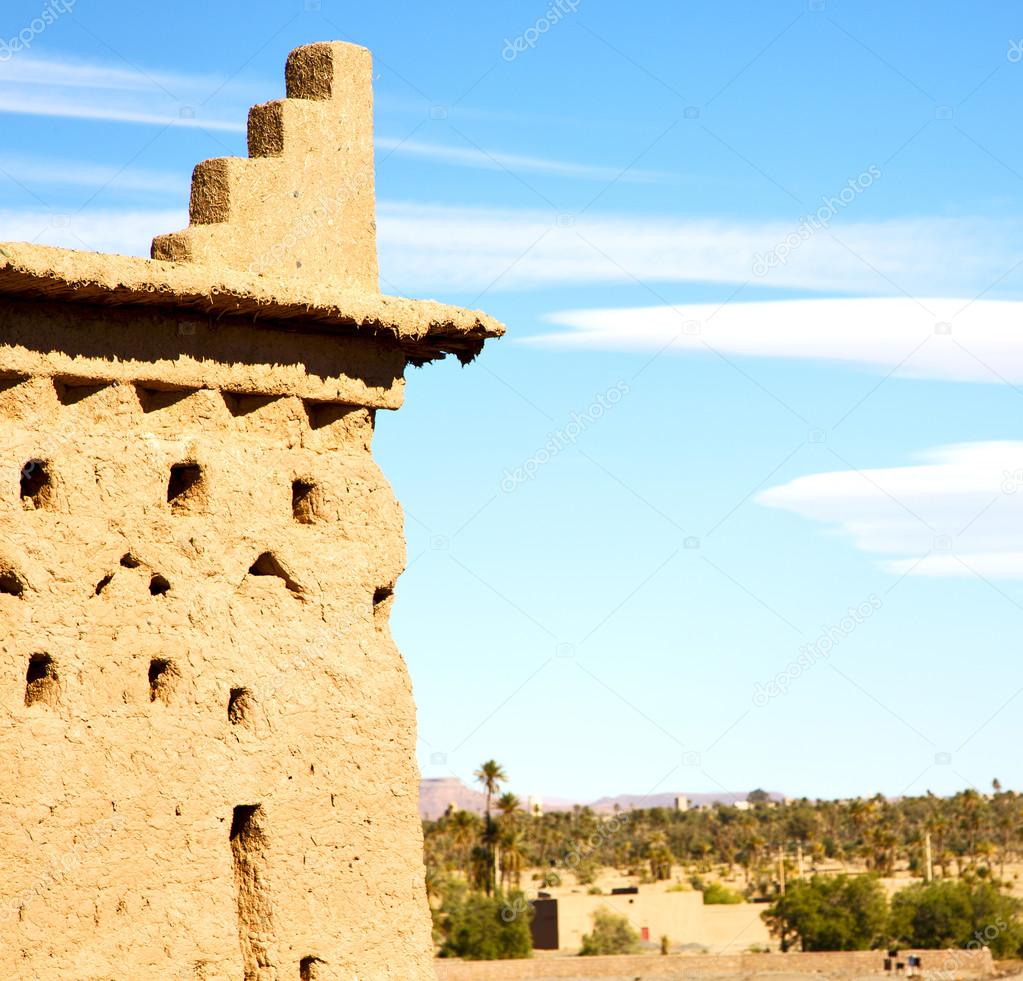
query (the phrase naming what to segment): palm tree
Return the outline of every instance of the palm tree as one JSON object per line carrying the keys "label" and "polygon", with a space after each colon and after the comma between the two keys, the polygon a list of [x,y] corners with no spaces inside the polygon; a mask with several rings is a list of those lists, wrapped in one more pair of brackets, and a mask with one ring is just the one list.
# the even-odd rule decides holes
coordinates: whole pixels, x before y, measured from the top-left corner
{"label": "palm tree", "polygon": [[485,816],[486,826],[484,838],[489,860],[488,865],[488,872],[485,878],[485,890],[488,896],[493,891],[494,881],[494,869],[496,862],[495,838],[491,815],[491,804],[493,796],[498,792],[501,783],[508,779],[503,767],[494,760],[489,760],[484,762],[474,774],[475,779],[483,788],[485,792]]}
{"label": "palm tree", "polygon": [[500,838],[500,855],[501,877],[502,886],[506,888],[510,885],[519,888],[524,860],[524,842],[520,831],[516,827],[512,826],[502,832]]}
{"label": "palm tree", "polygon": [[490,818],[492,797],[497,794],[501,783],[507,781],[507,775],[502,766],[492,759],[483,763],[474,774],[476,781],[483,787],[486,797],[485,809],[488,822]]}
{"label": "palm tree", "polygon": [[503,816],[507,817],[520,811],[521,807],[519,798],[514,793],[506,792],[497,801],[496,806]]}
{"label": "palm tree", "polygon": [[459,857],[459,866],[465,871],[467,879],[471,878],[471,866],[470,859],[472,846],[476,838],[478,822],[478,817],[468,811],[460,810],[453,813],[447,820],[452,843]]}

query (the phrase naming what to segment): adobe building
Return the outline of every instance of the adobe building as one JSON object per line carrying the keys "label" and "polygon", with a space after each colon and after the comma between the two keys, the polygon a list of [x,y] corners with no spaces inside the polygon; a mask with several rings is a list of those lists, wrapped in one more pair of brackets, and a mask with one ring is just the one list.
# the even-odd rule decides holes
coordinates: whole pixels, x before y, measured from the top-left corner
{"label": "adobe building", "polygon": [[615,890],[610,895],[570,894],[535,899],[531,903],[534,914],[531,927],[534,948],[540,950],[578,951],[582,946],[584,936],[593,930],[593,914],[602,909],[626,917],[642,942],[658,944],[663,936],[667,936],[673,948],[702,949],[713,954],[739,954],[753,946],[772,948],[777,947],[761,917],[764,906],[750,903],[705,905],[701,891],[676,892],[634,887]]}
{"label": "adobe building", "polygon": [[380,295],[377,278],[370,53],[334,42],[300,48],[287,59],[287,98],[251,110],[248,159],[207,160],[194,170],[189,229],[155,239],[152,261],[13,244],[0,252],[0,978],[54,981],[377,981],[428,981],[434,973],[417,804],[414,709],[409,677],[388,629],[389,607],[405,558],[401,511],[371,454],[375,415],[402,405],[405,369],[451,354],[468,363],[503,328],[479,313]]}

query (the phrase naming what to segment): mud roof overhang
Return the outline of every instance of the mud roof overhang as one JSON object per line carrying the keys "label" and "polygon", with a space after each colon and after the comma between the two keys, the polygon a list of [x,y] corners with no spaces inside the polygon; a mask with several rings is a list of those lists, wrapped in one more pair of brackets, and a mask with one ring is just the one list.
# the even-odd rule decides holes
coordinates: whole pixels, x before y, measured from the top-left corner
{"label": "mud roof overhang", "polygon": [[282,329],[388,338],[400,345],[408,362],[418,366],[453,353],[464,364],[476,358],[486,340],[503,335],[504,325],[480,311],[471,311],[430,300],[417,300],[338,288],[298,280],[210,268],[188,262],[172,262],[17,243],[1,243],[0,248],[0,297],[31,299],[105,307],[159,309],[189,318],[257,320],[265,326],[279,325]]}

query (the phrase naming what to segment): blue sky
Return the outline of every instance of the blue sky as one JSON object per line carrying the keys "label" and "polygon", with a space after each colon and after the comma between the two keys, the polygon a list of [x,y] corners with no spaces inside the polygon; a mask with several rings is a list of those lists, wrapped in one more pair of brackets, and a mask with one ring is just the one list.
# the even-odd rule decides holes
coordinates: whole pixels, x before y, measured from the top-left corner
{"label": "blue sky", "polygon": [[315,2],[147,5],[89,0],[8,0],[0,24],[0,238],[146,254],[151,236],[183,226],[190,168],[202,158],[243,153],[247,106],[283,95],[282,66],[289,49],[312,40],[349,39],[374,49],[382,289],[484,308],[508,323],[510,333],[467,370],[449,362],[411,371],[406,408],[379,420],[376,452],[406,509],[410,566],[399,586],[392,625],[416,683],[424,776],[469,776],[482,758],[499,758],[519,792],[585,799],[608,793],[769,789],[810,796],[986,789],[993,777],[1020,789],[1018,636],[1023,619],[1023,307],[1023,241],[1017,216],[1023,196],[1023,24],[1014,5],[780,0],[719,3],[589,0],[491,5]]}

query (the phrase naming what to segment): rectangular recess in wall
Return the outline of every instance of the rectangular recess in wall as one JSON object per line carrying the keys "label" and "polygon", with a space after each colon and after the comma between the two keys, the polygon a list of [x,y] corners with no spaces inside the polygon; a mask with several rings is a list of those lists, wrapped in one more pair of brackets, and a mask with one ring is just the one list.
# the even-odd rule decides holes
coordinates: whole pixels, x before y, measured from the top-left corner
{"label": "rectangular recess in wall", "polygon": [[269,844],[265,811],[260,804],[236,806],[233,811],[230,838],[236,893],[238,929],[243,961],[244,981],[260,981],[265,978],[276,977],[277,953],[277,941],[270,887],[268,879],[268,854]]}

